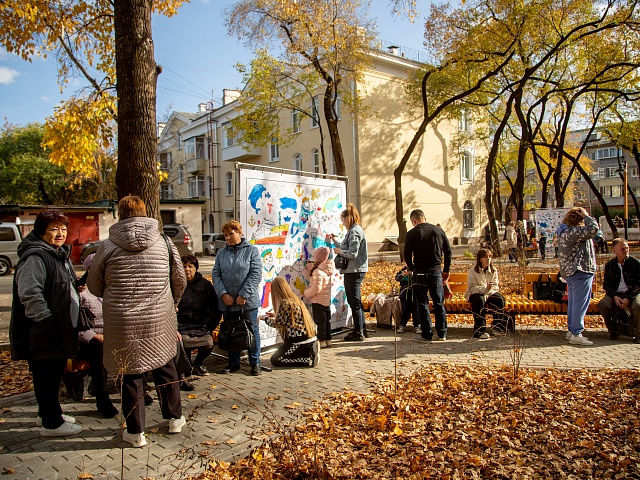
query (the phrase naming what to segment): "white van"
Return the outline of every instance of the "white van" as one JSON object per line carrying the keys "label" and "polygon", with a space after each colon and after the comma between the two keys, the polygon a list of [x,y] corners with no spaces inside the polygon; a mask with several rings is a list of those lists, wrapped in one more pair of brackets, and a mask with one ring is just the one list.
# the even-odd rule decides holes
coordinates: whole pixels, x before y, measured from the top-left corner
{"label": "white van", "polygon": [[0,222],[0,276],[8,274],[16,265],[19,259],[17,252],[17,248],[22,239],[18,226],[14,223],[8,222]]}

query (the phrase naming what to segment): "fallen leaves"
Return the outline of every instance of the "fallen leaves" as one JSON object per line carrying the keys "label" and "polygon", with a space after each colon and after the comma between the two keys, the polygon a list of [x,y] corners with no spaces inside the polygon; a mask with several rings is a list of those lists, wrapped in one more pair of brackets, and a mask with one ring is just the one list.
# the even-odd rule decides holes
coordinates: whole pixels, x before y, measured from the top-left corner
{"label": "fallen leaves", "polygon": [[336,392],[300,412],[302,417],[285,435],[268,441],[244,459],[232,464],[220,464],[212,460],[207,471],[197,478],[213,479],[314,478],[320,479],[385,478],[424,479],[429,478],[639,478],[640,473],[640,374],[636,371],[575,371],[522,369],[518,384],[513,384],[509,367],[440,365],[432,364],[408,377],[399,377],[395,397],[396,386],[391,379],[376,384],[370,393]]}
{"label": "fallen leaves", "polygon": [[11,360],[10,351],[0,351],[0,371],[2,371],[2,376],[0,376],[0,397],[19,394],[32,390],[32,382],[31,375],[28,369],[28,365],[26,361],[15,361]]}

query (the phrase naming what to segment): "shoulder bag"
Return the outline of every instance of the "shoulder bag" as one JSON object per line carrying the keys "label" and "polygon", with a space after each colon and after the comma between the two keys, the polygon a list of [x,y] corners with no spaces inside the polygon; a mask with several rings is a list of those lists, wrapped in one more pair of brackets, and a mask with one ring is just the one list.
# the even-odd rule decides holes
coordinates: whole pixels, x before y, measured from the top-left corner
{"label": "shoulder bag", "polygon": [[540,274],[537,281],[533,283],[533,292],[535,300],[553,300],[554,296],[554,291],[556,290],[556,286],[555,282],[552,282],[549,274],[546,274],[547,279],[545,282],[543,279],[544,274]]}
{"label": "shoulder bag", "polygon": [[174,360],[175,365],[178,376],[183,375],[186,377],[190,377],[192,370],[192,366],[191,361],[184,348],[183,342],[179,341],[177,344],[177,351]]}
{"label": "shoulder bag", "polygon": [[[347,269],[349,261],[349,260],[350,259],[345,257],[340,254],[337,254],[334,259],[335,268],[341,271]],[[348,237],[348,233],[346,234],[345,241]]]}
{"label": "shoulder bag", "polygon": [[255,347],[255,338],[252,327],[249,321],[244,318],[243,311],[232,311],[227,309],[220,327],[218,338],[218,347],[223,350],[230,351],[234,351],[249,350]]}
{"label": "shoulder bag", "polygon": [[85,331],[93,329],[94,325],[95,316],[91,310],[87,306],[81,305],[79,309],[78,324],[78,331]]}

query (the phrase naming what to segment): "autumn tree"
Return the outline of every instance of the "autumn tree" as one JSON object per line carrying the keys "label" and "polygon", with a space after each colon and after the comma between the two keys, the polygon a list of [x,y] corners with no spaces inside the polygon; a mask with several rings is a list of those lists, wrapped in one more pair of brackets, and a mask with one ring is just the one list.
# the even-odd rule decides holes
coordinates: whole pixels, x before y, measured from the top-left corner
{"label": "autumn tree", "polygon": [[102,148],[108,148],[117,132],[118,157],[117,176],[119,198],[128,194],[139,194],[147,205],[149,215],[159,219],[158,190],[159,186],[156,162],[155,137],[155,93],[157,73],[161,70],[155,65],[151,32],[151,13],[155,12],[172,16],[183,0],[98,0],[70,2],[59,0],[6,0],[0,3],[0,22],[3,32],[0,43],[7,51],[30,61],[35,56],[54,56],[58,63],[59,81],[63,89],[74,76],[83,79],[87,86],[56,108],[53,116],[47,120],[44,143],[50,150],[50,160],[68,171],[90,172],[93,168],[95,154]]}
{"label": "autumn tree", "polygon": [[[374,24],[368,18],[368,3],[361,0],[312,0],[301,2],[294,0],[238,0],[226,10],[226,24],[230,34],[244,41],[248,47],[256,49],[275,47],[279,52],[278,56],[268,56],[263,49],[247,74],[247,87],[244,95],[240,97],[238,108],[244,119],[237,120],[236,125],[244,141],[264,146],[274,137],[287,139],[289,131],[282,126],[278,115],[284,110],[294,110],[319,122],[320,111],[325,122],[338,175],[347,175],[338,127],[341,111],[357,113],[360,107],[359,94],[354,87],[362,80],[364,70],[369,63],[368,53],[375,37]],[[317,90],[322,91],[322,102],[315,100]]]}

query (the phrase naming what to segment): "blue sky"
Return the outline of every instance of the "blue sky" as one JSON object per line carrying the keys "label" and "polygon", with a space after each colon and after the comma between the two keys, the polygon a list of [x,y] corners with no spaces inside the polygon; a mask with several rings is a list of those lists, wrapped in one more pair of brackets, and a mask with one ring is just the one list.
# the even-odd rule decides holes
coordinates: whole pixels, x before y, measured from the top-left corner
{"label": "blue sky", "polygon": [[[249,63],[253,53],[235,39],[227,36],[222,16],[222,9],[233,2],[229,0],[192,0],[190,4],[185,4],[173,18],[153,17],[153,29],[156,61],[163,66],[163,72],[159,77],[157,93],[157,114],[160,119],[172,110],[196,112],[198,103],[221,99],[223,88],[241,88],[241,77],[234,68],[235,63]],[[53,58],[45,59],[34,58],[31,64],[0,49],[0,121],[20,125],[32,122],[42,122],[53,113],[54,106],[84,85],[80,80],[73,82],[61,93],[57,80],[56,63]],[[428,2],[421,2],[421,14],[415,23],[393,16],[387,0],[372,0],[371,14],[376,20],[380,39],[415,49],[423,49],[423,18],[427,14]]]}

